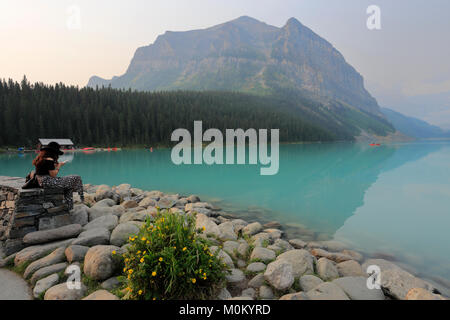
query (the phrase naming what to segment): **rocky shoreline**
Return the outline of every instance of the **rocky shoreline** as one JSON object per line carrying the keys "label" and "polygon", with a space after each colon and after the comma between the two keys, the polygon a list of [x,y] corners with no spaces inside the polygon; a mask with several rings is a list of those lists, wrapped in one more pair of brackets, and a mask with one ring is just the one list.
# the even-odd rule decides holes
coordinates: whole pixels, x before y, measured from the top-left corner
{"label": "rocky shoreline", "polygon": [[[208,238],[215,244],[210,250],[219,250],[218,256],[232,270],[226,277],[226,286],[216,298],[221,299],[250,300],[259,299],[302,300],[379,300],[396,299],[419,300],[442,300],[446,299],[433,284],[417,277],[393,263],[383,259],[373,259],[348,248],[336,241],[305,241],[301,239],[287,239],[282,226],[275,221],[264,224],[257,222],[250,223],[226,213],[193,195],[185,197],[177,194],[165,194],[159,191],[145,191],[123,184],[116,187],[85,185],[85,204],[75,198],[75,207],[70,213],[72,224],[53,229],[28,233],[22,240],[25,248],[0,260],[0,267],[8,267],[20,274],[31,285],[34,299],[57,300],[71,300],[84,299],[89,300],[118,299],[121,295],[121,281],[116,277],[122,274],[113,253],[126,250],[128,238],[137,232],[146,219],[154,217],[158,208],[181,214],[196,214],[196,228],[203,229]],[[368,266],[377,266],[380,271],[380,289],[368,289]],[[81,272],[82,286],[78,289],[69,289],[65,281],[77,266]]]}

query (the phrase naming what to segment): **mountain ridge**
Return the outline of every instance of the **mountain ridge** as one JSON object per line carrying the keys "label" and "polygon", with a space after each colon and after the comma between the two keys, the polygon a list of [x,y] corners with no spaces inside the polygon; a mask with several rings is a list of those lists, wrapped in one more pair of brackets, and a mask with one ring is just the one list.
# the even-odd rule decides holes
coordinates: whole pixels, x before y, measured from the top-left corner
{"label": "mountain ridge", "polygon": [[[322,121],[324,126],[331,121],[336,127],[349,125],[348,121],[339,116],[344,113],[348,114],[364,123],[377,122],[378,134],[388,134],[394,129],[387,122],[376,101],[364,87],[364,79],[351,65],[346,62],[344,56],[329,42],[294,18],[290,18],[281,28],[270,25],[247,16],[242,17],[209,28],[186,31],[168,31],[158,36],[153,43],[137,49],[125,73],[109,80],[94,76],[88,82],[88,87],[105,86],[143,91],[160,91],[183,90],[206,91],[235,91],[260,95],[275,95],[290,94],[293,104],[304,98],[313,102],[310,107],[298,106],[313,121]],[[356,136],[358,131],[352,128],[352,135]],[[354,120],[352,126],[358,127]]]}

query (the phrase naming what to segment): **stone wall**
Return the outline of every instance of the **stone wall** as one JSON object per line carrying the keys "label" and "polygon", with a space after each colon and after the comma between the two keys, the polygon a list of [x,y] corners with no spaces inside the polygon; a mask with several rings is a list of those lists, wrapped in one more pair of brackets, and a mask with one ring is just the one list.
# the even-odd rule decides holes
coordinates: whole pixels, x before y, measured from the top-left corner
{"label": "stone wall", "polygon": [[9,177],[0,176],[0,239],[3,243],[3,249],[6,254],[10,254],[19,250],[23,247],[22,239],[27,233],[40,230],[45,230],[59,227],[65,225],[70,224],[70,216],[62,191],[58,190],[30,189],[25,190],[20,188],[25,182],[25,178]]}

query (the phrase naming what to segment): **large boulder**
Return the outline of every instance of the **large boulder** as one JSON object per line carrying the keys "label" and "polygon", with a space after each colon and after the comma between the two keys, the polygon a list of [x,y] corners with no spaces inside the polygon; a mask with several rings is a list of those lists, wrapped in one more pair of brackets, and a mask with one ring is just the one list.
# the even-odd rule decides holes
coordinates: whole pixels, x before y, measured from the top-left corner
{"label": "large boulder", "polygon": [[19,266],[25,263],[30,263],[42,257],[46,256],[50,252],[60,247],[64,247],[65,248],[72,243],[76,239],[69,239],[60,241],[53,242],[41,245],[37,245],[28,247],[15,254],[14,262],[15,266]]}
{"label": "large boulder", "polygon": [[317,248],[318,249],[315,249],[311,250],[311,254],[315,256],[318,259],[322,257],[324,257],[330,260],[337,262],[337,263],[350,260],[353,260],[353,257],[349,255],[343,254],[344,253],[329,252],[325,250]]}
{"label": "large boulder", "polygon": [[381,289],[369,289],[367,286],[367,278],[363,277],[344,277],[333,280],[332,282],[340,287],[346,294],[350,299],[355,300],[384,300],[385,298],[383,293]]}
{"label": "large boulder", "polygon": [[33,289],[33,294],[34,298],[38,298],[42,295],[41,294],[48,290],[50,288],[54,286],[59,283],[59,277],[57,273],[50,275],[36,282],[35,286]]}
{"label": "large boulder", "polygon": [[294,282],[294,276],[293,269],[291,264],[283,260],[277,260],[270,263],[267,267],[264,273],[264,279],[273,287],[278,290],[286,290],[290,288]]}
{"label": "large boulder", "polygon": [[119,298],[106,290],[102,289],[101,289],[94,292],[82,299],[83,300],[119,300]]}
{"label": "large boulder", "polygon": [[105,199],[99,202],[98,202],[88,210],[89,212],[89,221],[91,221],[99,217],[110,214],[118,216],[122,215],[125,211],[125,207],[118,205],[117,206],[115,201],[110,199]]}
{"label": "large boulder", "polygon": [[68,225],[53,229],[32,232],[25,235],[23,241],[26,245],[30,245],[41,244],[55,241],[64,239],[73,238],[77,236],[81,233],[82,229],[81,225],[77,224]]}
{"label": "large boulder", "polygon": [[120,218],[120,222],[121,224],[129,221],[139,221],[143,222],[150,218],[153,218],[153,215],[151,211],[149,210],[142,210],[140,211],[134,212],[132,211],[124,213]]}
{"label": "large boulder", "polygon": [[339,277],[339,274],[337,269],[333,262],[323,257],[324,258],[320,258],[317,262],[317,273],[321,279],[325,280],[326,281],[330,281]]}
{"label": "large boulder", "polygon": [[121,206],[126,209],[130,209],[138,207],[138,203],[134,200],[125,200],[125,201],[121,203]]}
{"label": "large boulder", "polygon": [[306,292],[311,290],[323,283],[323,280],[313,275],[303,275],[299,280],[299,285],[302,290],[302,291]]}
{"label": "large boulder", "polygon": [[47,266],[40,269],[35,272],[34,273],[31,278],[30,281],[33,285],[39,280],[52,274],[57,273],[58,273],[65,270],[68,265],[66,262],[62,262],[64,263],[59,263],[52,265]]}
{"label": "large boulder", "polygon": [[307,251],[303,249],[293,249],[295,250],[290,250],[281,254],[277,258],[277,260],[281,260],[290,264],[291,264],[293,272],[294,277],[296,278],[300,277],[305,274],[314,274],[314,257]]}
{"label": "large boulder", "polygon": [[99,245],[93,247],[89,249],[85,257],[84,262],[84,266],[83,270],[86,275],[92,279],[100,281],[105,280],[113,276],[115,272],[119,270],[121,263],[120,255],[124,253],[125,251],[119,247],[110,245]]}
{"label": "large boulder", "polygon": [[421,288],[412,288],[414,289],[410,289],[405,297],[405,300],[446,300],[443,296],[436,294],[432,293],[429,291],[425,289]]}
{"label": "large boulder", "polygon": [[54,250],[53,252],[46,256],[31,263],[25,270],[23,276],[27,280],[33,273],[42,268],[48,266],[59,263],[65,261],[65,255],[64,253],[65,249],[61,247]]}
{"label": "large boulder", "polygon": [[242,233],[245,235],[247,235],[251,236],[258,233],[262,230],[262,226],[259,222],[255,222],[247,225],[242,229]]}
{"label": "large boulder", "polygon": [[349,300],[349,298],[341,288],[337,285],[331,282],[324,282],[306,293],[307,298],[313,300]]}
{"label": "large boulder", "polygon": [[83,226],[87,224],[89,220],[89,215],[88,211],[89,207],[83,204],[76,204],[78,205],[74,205],[74,207],[70,212],[70,220],[72,224],[79,224]]}
{"label": "large boulder", "polygon": [[157,201],[154,198],[150,197],[146,197],[140,201],[138,205],[141,207],[145,208],[150,207],[148,206],[155,207],[157,205]]}
{"label": "large boulder", "polygon": [[105,185],[99,185],[97,189],[94,196],[95,201],[100,202],[103,200],[113,200],[115,204],[116,203],[120,200],[120,196],[114,192],[112,190],[109,186]]}
{"label": "large boulder", "polygon": [[296,249],[302,249],[306,247],[307,243],[304,241],[300,239],[292,239],[288,241],[290,242],[289,243]]}
{"label": "large boulder", "polygon": [[128,222],[122,223],[120,224],[112,231],[110,239],[110,243],[113,245],[117,246],[121,246],[125,244],[128,240],[130,236],[139,234],[139,227],[134,223],[130,221]]}
{"label": "large boulder", "polygon": [[241,270],[237,269],[231,269],[231,271],[229,275],[228,273],[225,277],[229,285],[230,285],[233,287],[237,287],[242,289],[245,287],[246,283],[246,279],[244,274]]}
{"label": "large boulder", "polygon": [[72,245],[68,247],[67,247],[65,251],[65,255],[67,260],[69,263],[76,262],[80,262],[84,261],[85,256],[90,247],[85,246],[77,245]]}
{"label": "large boulder", "polygon": [[221,233],[219,228],[216,223],[211,220],[210,218],[203,214],[199,213],[196,216],[196,223],[195,228],[198,229],[204,229],[204,234],[216,237],[220,237]]}
{"label": "large boulder", "polygon": [[414,288],[419,288],[424,289],[428,291],[433,292],[435,289],[431,284],[425,281],[414,276],[408,272],[402,269],[389,269],[387,270],[381,271],[380,278],[381,276],[381,286],[385,294],[393,298],[398,299],[404,299],[409,291]]}
{"label": "large boulder", "polygon": [[112,188],[112,189],[120,198],[120,200],[126,200],[131,197],[132,192],[131,191],[131,185],[129,184],[121,184],[119,185]]}
{"label": "large boulder", "polygon": [[224,241],[229,240],[237,240],[237,235],[235,232],[234,228],[234,224],[231,222],[222,222],[218,227],[220,231],[220,240]]}
{"label": "large boulder", "polygon": [[91,247],[92,246],[105,244],[109,244],[110,234],[109,230],[105,228],[101,227],[97,227],[99,228],[93,228],[85,231],[80,234],[77,239],[76,239],[71,243],[74,245],[78,245]]}
{"label": "large boulder", "polygon": [[258,261],[258,260],[266,263],[271,261],[275,259],[277,257],[276,256],[275,252],[269,249],[261,247],[255,247],[252,252],[250,256],[250,261],[254,260]]}
{"label": "large boulder", "polygon": [[79,289],[73,288],[68,288],[67,283],[62,283],[52,287],[46,291],[44,298],[44,300],[79,300],[86,294],[87,290],[86,286],[83,284],[81,284]]}
{"label": "large boulder", "polygon": [[256,262],[249,264],[246,269],[247,272],[256,273],[264,271],[266,269],[266,265],[264,263],[260,262]]}
{"label": "large boulder", "polygon": [[83,228],[83,230],[87,230],[96,228],[100,228],[100,227],[108,229],[110,231],[114,229],[117,225],[119,220],[117,216],[115,215],[106,215],[97,218],[86,224]]}
{"label": "large boulder", "polygon": [[263,285],[265,281],[264,278],[264,274],[262,273],[260,273],[256,275],[248,282],[248,286],[254,288],[258,288]]}
{"label": "large boulder", "polygon": [[340,276],[342,277],[359,276],[364,276],[365,274],[363,273],[361,265],[356,261],[354,260],[349,260],[337,264],[336,266]]}

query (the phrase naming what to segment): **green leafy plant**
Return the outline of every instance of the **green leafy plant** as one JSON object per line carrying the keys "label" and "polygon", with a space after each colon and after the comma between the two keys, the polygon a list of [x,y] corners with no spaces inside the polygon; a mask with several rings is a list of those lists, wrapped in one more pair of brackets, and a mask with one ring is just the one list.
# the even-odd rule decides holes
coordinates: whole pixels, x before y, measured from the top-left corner
{"label": "green leafy plant", "polygon": [[166,210],[161,212],[158,210],[157,214],[153,221],[148,219],[136,236],[129,237],[130,246],[124,256],[124,271],[127,285],[125,299],[201,299],[213,297],[223,285],[227,266],[217,258],[218,249],[214,254],[210,248],[210,242],[201,234],[204,230],[195,230],[195,217],[187,214],[171,213]]}

